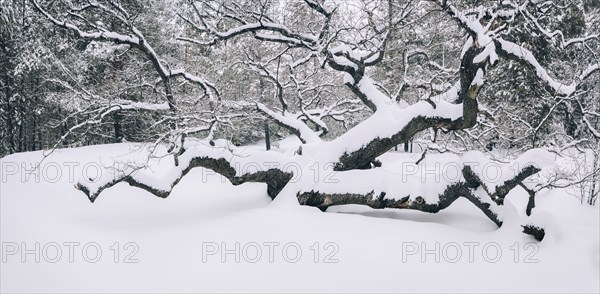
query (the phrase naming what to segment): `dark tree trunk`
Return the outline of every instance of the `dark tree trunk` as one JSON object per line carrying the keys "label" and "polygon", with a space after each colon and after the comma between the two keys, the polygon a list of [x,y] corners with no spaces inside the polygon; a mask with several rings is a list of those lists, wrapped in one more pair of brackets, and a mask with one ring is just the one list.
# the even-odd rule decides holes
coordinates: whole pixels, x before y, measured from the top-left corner
{"label": "dark tree trunk", "polygon": [[25,151],[24,148],[24,143],[23,128],[23,122],[22,120],[19,124],[18,133],[18,152],[22,152]]}
{"label": "dark tree trunk", "polygon": [[33,124],[31,132],[31,136],[32,140],[31,149],[32,151],[37,150],[36,140],[37,128],[38,128],[37,123],[37,115],[34,110],[32,116],[32,124]]}
{"label": "dark tree trunk", "polygon": [[122,142],[123,138],[122,123],[121,125],[122,115],[118,112],[120,111],[118,111],[113,114],[114,133],[115,137],[115,142],[117,143]]}
{"label": "dark tree trunk", "polygon": [[[12,95],[12,90],[13,86],[12,79],[9,73],[8,69],[4,74],[5,86],[4,84],[5,92],[5,110],[6,132],[8,144],[8,153],[13,153],[15,150],[14,132],[13,119],[13,112],[12,105],[10,100]],[[7,59],[7,63],[9,62]]]}
{"label": "dark tree trunk", "polygon": [[269,128],[268,123],[265,122],[264,129],[265,135],[265,139],[266,149],[267,151],[271,149],[270,136],[270,132]]}

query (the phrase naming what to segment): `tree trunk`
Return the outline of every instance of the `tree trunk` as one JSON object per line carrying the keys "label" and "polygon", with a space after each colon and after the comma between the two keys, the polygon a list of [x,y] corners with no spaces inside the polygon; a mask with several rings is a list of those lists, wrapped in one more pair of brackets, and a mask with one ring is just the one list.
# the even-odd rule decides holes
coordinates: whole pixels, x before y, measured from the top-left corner
{"label": "tree trunk", "polygon": [[266,149],[267,151],[271,149],[270,136],[270,132],[269,127],[267,122],[265,122],[264,129],[265,135],[265,139]]}
{"label": "tree trunk", "polygon": [[[10,100],[12,95],[13,81],[10,74],[9,75],[10,70],[7,70],[4,74],[5,86],[4,84],[5,92],[5,104],[6,110],[5,108],[6,113],[5,117],[6,123],[6,128],[7,128],[6,132],[8,144],[8,153],[14,153],[15,151],[14,131],[13,120],[13,112],[12,105]],[[8,63],[11,61],[7,60],[6,62]]]}
{"label": "tree trunk", "polygon": [[118,111],[113,114],[113,116],[114,134],[116,143],[122,142],[123,138],[122,124],[121,123],[122,116]]}

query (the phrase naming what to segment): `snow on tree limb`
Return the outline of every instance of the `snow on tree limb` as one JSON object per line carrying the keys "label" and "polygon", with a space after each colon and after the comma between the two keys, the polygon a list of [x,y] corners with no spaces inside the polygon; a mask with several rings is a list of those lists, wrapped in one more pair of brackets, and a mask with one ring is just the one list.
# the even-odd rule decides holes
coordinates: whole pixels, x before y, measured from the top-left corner
{"label": "snow on tree limb", "polygon": [[[516,60],[533,68],[538,77],[558,94],[568,96],[573,94],[576,90],[578,85],[576,81],[568,85],[557,81],[549,75],[547,71],[537,60],[533,53],[528,49],[513,42],[503,39],[497,35],[502,30],[491,30],[491,26],[498,13],[493,12],[487,26],[483,27],[481,14],[476,18],[469,18],[466,13],[443,1],[440,5],[453,18],[470,34],[471,39],[468,43],[474,40],[475,46],[485,48],[483,52],[474,59],[475,64],[489,58],[490,64],[494,64],[498,58],[497,53]],[[561,38],[561,48],[565,48],[570,45],[598,38],[597,34],[565,41],[562,32],[556,31],[551,33],[543,29],[539,23],[528,13],[525,6],[529,3],[527,1],[524,6],[516,8],[535,24],[537,28],[549,38],[559,35]],[[597,64],[593,64],[578,77],[580,82],[593,72],[597,70]]]}
{"label": "snow on tree limb", "polygon": [[555,30],[551,32],[545,29],[538,21],[529,11],[527,8],[529,2],[525,2],[523,5],[518,7],[518,11],[531,23],[533,23],[538,30],[549,39],[553,39],[558,36],[559,40],[560,48],[564,49],[572,45],[585,42],[590,40],[594,40],[599,38],[599,34],[592,34],[582,37],[573,38],[566,40],[563,32],[559,30]]}
{"label": "snow on tree limb", "polygon": [[178,77],[182,77],[186,80],[201,87],[209,97],[210,101],[215,102],[220,99],[218,90],[215,85],[208,81],[204,79],[197,76],[191,74],[182,69],[176,70],[170,70],[168,76],[174,78]]}
{"label": "snow on tree limb", "polygon": [[189,171],[196,167],[208,168],[226,177],[232,184],[237,185],[247,182],[262,182],[267,183],[269,194],[273,199],[291,178],[292,174],[282,170],[282,166],[272,166],[274,162],[281,164],[292,164],[291,158],[286,157],[276,152],[260,151],[238,148],[224,140],[217,140],[210,143],[206,141],[192,141],[188,140],[185,144],[185,150],[179,157],[179,165],[170,165],[163,174],[155,175],[150,166],[130,167],[120,170],[116,169],[106,169],[101,178],[95,179],[83,179],[75,186],[87,195],[93,203],[103,191],[121,182],[125,182],[132,186],[143,189],[158,197],[165,198],[169,196],[172,190]]}
{"label": "snow on tree limb", "polygon": [[[72,31],[82,38],[97,41],[105,41],[112,42],[116,44],[124,44],[129,45],[138,49],[144,54],[153,65],[157,73],[165,84],[166,97],[171,109],[174,110],[175,106],[174,98],[168,80],[172,77],[182,77],[189,81],[202,87],[212,100],[217,100],[214,96],[219,94],[216,88],[209,82],[203,79],[185,72],[184,70],[168,70],[155,51],[146,39],[143,33],[128,20],[117,13],[106,7],[94,2],[94,6],[99,8],[104,12],[115,16],[125,25],[131,28],[132,34],[126,35],[111,31],[95,26],[98,32],[86,32],[75,25],[66,21],[60,21],[55,18],[38,4],[36,0],[32,0],[34,7],[55,25]],[[119,12],[128,15],[121,6],[117,5]]]}
{"label": "snow on tree limb", "polygon": [[500,37],[495,40],[500,44],[499,49],[504,53],[510,57],[515,58],[519,61],[533,67],[537,76],[555,91],[562,95],[570,95],[574,93],[576,89],[576,83],[574,82],[569,85],[564,84],[557,81],[548,74],[545,68],[541,66],[531,51],[521,46],[509,41],[504,40]]}
{"label": "snow on tree limb", "polygon": [[[492,171],[500,173],[497,175],[489,172],[490,165],[481,160],[484,154],[473,152],[465,154],[458,158],[448,155],[453,159],[433,169],[424,162],[423,165],[402,163],[402,171],[380,168],[372,170],[353,170],[337,172],[329,179],[322,179],[316,183],[303,183],[298,198],[301,204],[318,207],[323,210],[335,205],[352,204],[361,204],[376,208],[386,208],[409,209],[435,213],[446,208],[459,197],[464,197],[475,205],[498,226],[502,225],[503,215],[498,205],[503,205],[503,199],[509,192],[531,176],[548,167],[552,156],[547,151],[539,149],[530,151],[508,164],[494,164]],[[459,174],[450,176],[449,169]],[[414,183],[427,183],[425,187]]]}
{"label": "snow on tree limb", "polygon": [[318,134],[309,128],[306,124],[299,120],[294,116],[288,113],[281,114],[271,110],[262,103],[256,102],[255,104],[258,110],[263,113],[270,117],[299,137],[299,138],[303,143],[320,142],[321,140]]}
{"label": "snow on tree limb", "polygon": [[597,62],[596,64],[592,64],[590,65],[580,74],[579,79],[581,81],[585,80],[587,78],[595,72],[600,70],[600,66]]}

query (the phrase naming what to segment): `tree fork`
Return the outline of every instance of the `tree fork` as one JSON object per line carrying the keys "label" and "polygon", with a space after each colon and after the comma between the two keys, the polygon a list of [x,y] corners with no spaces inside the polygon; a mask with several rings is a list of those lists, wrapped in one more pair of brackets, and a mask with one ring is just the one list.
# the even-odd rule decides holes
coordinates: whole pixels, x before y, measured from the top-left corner
{"label": "tree fork", "polygon": [[[477,121],[478,107],[477,96],[481,88],[478,84],[472,84],[479,70],[484,70],[485,63],[473,63],[473,59],[484,49],[472,47],[467,50],[461,61],[461,69],[460,78],[461,88],[457,102],[463,104],[463,116],[454,120],[437,117],[428,117],[418,116],[414,118],[399,132],[387,138],[377,138],[372,140],[358,150],[348,153],[344,153],[334,167],[335,171],[342,171],[360,168],[365,166],[377,157],[390,150],[399,144],[407,143],[418,133],[429,128],[452,130],[468,129],[474,126]],[[358,81],[353,84],[347,84],[356,95],[368,106],[376,112],[376,109],[365,93],[362,92],[358,86]],[[361,79],[363,76],[360,66],[358,71],[346,71],[354,74],[355,79]]]}

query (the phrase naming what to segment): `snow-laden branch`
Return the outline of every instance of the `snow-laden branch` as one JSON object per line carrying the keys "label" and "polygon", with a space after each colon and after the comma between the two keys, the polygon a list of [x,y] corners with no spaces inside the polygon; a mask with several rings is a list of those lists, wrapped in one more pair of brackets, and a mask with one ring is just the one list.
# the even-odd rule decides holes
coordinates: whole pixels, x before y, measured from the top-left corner
{"label": "snow-laden branch", "polygon": [[63,28],[68,29],[76,33],[79,37],[92,40],[105,41],[109,41],[121,44],[138,45],[140,41],[138,37],[133,35],[125,35],[114,32],[109,31],[87,32],[82,30],[77,26],[71,23],[65,21],[61,21],[55,18],[39,5],[36,0],[32,0],[34,7],[55,25]]}
{"label": "snow-laden branch", "polygon": [[[500,207],[505,196],[513,189],[543,168],[548,168],[553,156],[545,150],[538,149],[527,152],[509,164],[491,164],[480,152],[472,152],[459,156],[445,154],[443,165],[436,165],[433,169],[427,161],[420,164],[401,162],[402,170],[388,169],[384,167],[370,170],[354,170],[337,172],[315,182],[301,182],[298,198],[301,204],[318,207],[323,210],[335,205],[352,204],[366,205],[375,208],[386,208],[409,209],[435,213],[446,208],[460,197],[464,197],[474,204],[498,226],[502,225],[504,218],[503,211]],[[415,183],[424,183],[424,185],[415,185]]]}
{"label": "snow-laden branch", "polygon": [[479,152],[472,151],[464,154],[461,160],[462,170],[463,176],[470,187],[476,188],[480,186],[492,200],[499,204],[503,204],[505,196],[514,188],[526,179],[544,169],[553,166],[555,161],[555,155],[548,151],[541,149],[531,149],[524,153],[517,159],[507,164],[501,166],[489,160]]}
{"label": "snow-laden branch", "polygon": [[[206,9],[203,14],[194,2],[192,4],[198,18],[200,19],[200,23],[196,23],[189,18],[180,14],[179,16],[186,22],[192,26],[198,34],[209,37],[208,40],[202,40],[186,37],[178,37],[179,40],[190,42],[202,45],[213,45],[220,41],[231,39],[249,33],[253,33],[254,37],[258,39],[292,45],[296,45],[311,48],[317,44],[319,35],[298,33],[283,25],[275,22],[267,18],[244,17],[243,15],[239,15],[224,12],[224,10],[236,11],[228,8],[226,4],[221,5],[223,9],[213,8],[208,3]],[[228,29],[224,31],[217,29],[219,25],[218,21],[214,24],[210,23],[209,18],[213,17],[209,13],[213,13],[219,17],[233,20],[240,25]],[[322,7],[318,4],[314,9]],[[332,15],[325,15],[328,18]],[[306,2],[310,5],[314,4]]]}
{"label": "snow-laden branch", "polygon": [[326,118],[330,118],[345,125],[346,121],[345,116],[351,114],[364,110],[361,101],[357,99],[353,100],[341,99],[330,105],[322,108],[304,109],[302,110],[302,114],[297,117],[301,119],[305,118],[311,121],[317,125],[328,132],[329,128],[323,120]]}
{"label": "snow-laden branch", "polygon": [[[119,101],[118,104],[111,103],[107,111],[120,110],[139,110],[152,111],[169,110],[169,106],[168,102],[158,103],[136,102]],[[106,114],[102,115],[106,117]]]}
{"label": "snow-laden branch", "polygon": [[[491,20],[484,26],[481,14],[476,18],[469,18],[466,13],[443,1],[439,5],[468,32],[470,36],[470,41],[476,47],[485,49],[478,55],[474,58],[473,62],[478,63],[488,60],[493,65],[498,58],[498,54],[518,61],[532,68],[540,79],[557,93],[566,96],[572,95],[577,89],[578,83],[597,70],[599,66],[596,64],[590,65],[577,79],[570,84],[565,84],[558,81],[549,75],[547,71],[538,61],[532,52],[526,48],[513,42],[504,39],[498,36],[501,29],[506,26],[501,24],[500,28],[492,29],[491,26],[499,15],[498,13],[492,11]],[[562,37],[561,48],[564,48],[572,44],[598,38],[597,34],[584,37],[565,41],[561,31],[556,31],[551,33],[543,29],[526,10],[525,6],[518,8],[530,21],[535,23],[539,30],[551,38],[558,36]]]}
{"label": "snow-laden branch", "polygon": [[582,81],[586,79],[591,75],[597,71],[600,71],[600,66],[597,62],[596,64],[592,64],[590,65],[583,71],[582,72],[579,77],[579,80]]}
{"label": "snow-laden branch", "polygon": [[524,5],[518,7],[518,11],[523,15],[528,22],[533,23],[536,28],[545,36],[550,39],[555,39],[553,38],[559,37],[560,48],[564,49],[572,45],[585,42],[591,40],[597,40],[600,36],[597,34],[592,34],[582,37],[572,38],[566,40],[562,31],[558,30],[552,31],[552,32],[544,28],[538,21],[529,11],[527,8],[528,1],[526,1]]}
{"label": "snow-laden branch", "polygon": [[101,192],[121,182],[125,182],[132,186],[143,189],[159,197],[164,198],[169,196],[172,190],[189,171],[196,167],[202,167],[210,169],[226,177],[232,184],[237,185],[247,182],[262,182],[267,183],[267,192],[273,199],[292,177],[292,174],[282,169],[287,164],[293,164],[292,158],[273,151],[259,151],[235,147],[225,140],[205,141],[186,140],[183,152],[179,157],[179,164],[167,166],[165,161],[160,162],[162,173],[158,174],[154,171],[152,166],[133,167],[129,166],[121,169],[105,169],[99,178],[93,179],[81,179],[76,187],[87,195],[90,201],[94,202]]}
{"label": "snow-laden branch", "polygon": [[[181,40],[203,45],[211,45],[217,42],[230,39],[250,33],[254,38],[264,41],[286,44],[292,47],[300,47],[309,50],[309,54],[291,65],[292,69],[305,63],[312,58],[320,54],[324,54],[327,63],[334,69],[347,73],[351,78],[346,79],[349,87],[354,90],[369,108],[376,110],[378,105],[382,108],[389,98],[379,99],[373,95],[374,102],[370,100],[369,95],[361,94],[360,89],[364,87],[360,85],[366,67],[379,63],[383,58],[387,42],[390,36],[389,32],[385,32],[381,41],[378,46],[370,51],[360,53],[346,45],[328,48],[332,40],[326,40],[326,33],[329,29],[329,23],[335,10],[330,10],[316,1],[308,0],[304,2],[312,9],[323,16],[323,25],[319,32],[303,33],[295,31],[284,25],[275,22],[271,19],[260,14],[260,17],[237,14],[235,9],[229,9],[225,3],[222,9],[218,9],[205,2],[207,13],[202,13],[196,5],[192,4],[199,22],[193,21],[185,16],[179,15],[202,36],[212,38],[208,40],[202,40],[185,37],[178,38]],[[223,30],[218,30],[216,24],[210,24],[213,17],[218,25],[222,19],[228,19],[239,25]],[[273,76],[265,72],[267,77]],[[283,105],[284,111],[287,106]]]}
{"label": "snow-laden branch", "polygon": [[323,155],[327,155],[326,162],[336,162],[336,170],[347,170],[368,167],[370,162],[396,145],[406,142],[419,132],[432,127],[451,129],[460,128],[462,122],[463,106],[459,104],[453,104],[446,101],[441,101],[433,105],[426,101],[422,101],[403,109],[396,107],[396,111],[381,112],[373,115],[331,142],[324,147],[327,151],[314,151]]}
{"label": "snow-laden branch", "polygon": [[[117,44],[125,44],[140,50],[152,64],[155,70],[165,85],[166,98],[169,104],[171,110],[175,110],[175,100],[170,86],[169,79],[173,77],[181,77],[201,87],[213,101],[218,99],[218,92],[214,85],[204,79],[190,74],[182,70],[175,70],[171,71],[161,60],[142,32],[127,18],[128,14],[119,4],[113,3],[117,10],[115,11],[97,3],[89,4],[98,9],[115,17],[121,21],[123,25],[130,28],[132,33],[129,35],[122,34],[114,31],[109,31],[96,25],[92,26],[99,31],[93,32],[84,31],[78,26],[65,20],[59,20],[54,17],[38,4],[36,0],[31,0],[36,10],[38,11],[56,26],[72,31],[80,38],[96,41],[100,41],[111,42]],[[88,23],[90,23],[87,19],[79,15],[77,17]]]}
{"label": "snow-laden branch", "polygon": [[600,138],[600,131],[596,129],[586,116],[585,113],[582,117],[582,120],[590,131],[596,138]]}
{"label": "snow-laden branch", "polygon": [[[429,128],[452,130],[462,129],[471,127],[475,124],[478,110],[477,95],[483,83],[483,69],[487,63],[474,63],[473,59],[484,50],[471,47],[465,53],[462,60],[460,76],[461,83],[451,88],[447,92],[436,97],[435,101],[431,99],[419,102],[409,106],[400,105],[380,91],[369,77],[363,75],[358,83],[355,82],[351,88],[355,94],[375,111],[373,115],[331,142],[324,147],[327,151],[316,151],[328,157],[322,159],[327,162],[334,162],[336,170],[349,170],[357,168],[368,168],[375,159],[395,146],[408,141],[416,134]],[[441,99],[443,96],[450,99]]]}
{"label": "snow-laden branch", "polygon": [[52,150],[56,148],[70,136],[87,127],[98,125],[104,122],[105,118],[114,113],[121,111],[166,111],[170,110],[169,104],[168,102],[158,103],[138,102],[134,102],[123,100],[115,100],[105,99],[101,97],[93,96],[94,102],[101,105],[94,104],[73,114],[69,117],[76,115],[87,115],[88,117],[83,121],[71,127],[56,141],[52,147]]}
{"label": "snow-laden branch", "polygon": [[531,51],[521,46],[509,41],[503,40],[501,37],[496,39],[499,45],[499,49],[508,56],[512,58],[515,58],[519,61],[533,67],[537,76],[545,83],[555,91],[562,95],[570,95],[575,92],[577,84],[574,82],[569,85],[564,84],[557,81],[548,74],[546,70],[537,60]]}
{"label": "snow-laden branch", "polygon": [[349,80],[346,80],[346,84],[349,85],[352,90],[367,106],[371,105],[370,108],[375,111],[379,110],[381,111],[385,111],[394,105],[394,101],[389,97],[376,88],[374,81],[368,76],[363,76],[360,80],[350,85],[350,84],[353,79]]}
{"label": "snow-laden branch", "polygon": [[284,127],[297,136],[304,143],[309,143],[318,142],[322,141],[318,133],[309,128],[306,124],[297,118],[297,116],[286,112],[283,114],[273,111],[263,104],[258,102],[255,103],[258,110],[274,120],[279,124]]}
{"label": "snow-laden branch", "polygon": [[327,18],[329,18],[334,11],[323,6],[322,4],[315,0],[304,0],[304,2],[308,4],[309,8],[310,7]]}
{"label": "snow-laden branch", "polygon": [[261,76],[266,78],[275,87],[275,91],[274,95],[281,105],[282,113],[285,114],[289,108],[288,103],[284,97],[284,87],[280,81],[279,82],[278,74],[273,72],[267,68],[265,64],[262,64],[253,60],[250,55],[246,54],[249,60],[244,62],[250,69],[260,74]]}
{"label": "snow-laden branch", "polygon": [[211,102],[215,102],[219,100],[220,95],[218,90],[215,85],[205,79],[189,73],[182,69],[176,70],[169,70],[167,77],[172,78],[182,77],[185,80],[201,87],[208,96]]}

